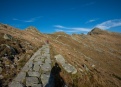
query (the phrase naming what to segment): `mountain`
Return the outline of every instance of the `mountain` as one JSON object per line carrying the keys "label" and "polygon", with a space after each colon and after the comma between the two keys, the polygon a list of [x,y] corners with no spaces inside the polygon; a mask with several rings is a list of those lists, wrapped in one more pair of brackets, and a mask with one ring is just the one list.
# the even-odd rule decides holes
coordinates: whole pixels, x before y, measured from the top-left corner
{"label": "mountain", "polygon": [[96,34],[106,34],[111,33],[105,30],[103,30],[99,28],[95,28],[93,29],[88,33],[89,35]]}
{"label": "mountain", "polygon": [[[36,51],[44,45],[44,44],[49,43],[50,49],[50,53],[51,59],[53,63],[52,66],[53,66],[55,62],[59,62],[58,63],[61,68],[61,72],[60,75],[64,80],[67,86],[70,87],[120,87],[121,85],[121,34],[119,33],[111,32],[97,28],[92,29],[87,35],[79,34],[77,34],[69,35],[63,32],[58,32],[51,34],[45,34],[41,33],[34,27],[28,27],[28,28],[24,30],[20,30],[8,25],[2,24],[0,24],[0,76],[0,85],[3,87],[7,86],[9,82],[11,82],[16,75],[20,72],[22,68]],[[61,60],[55,60],[59,57],[62,57],[62,55],[65,60],[65,64],[68,64],[73,66],[70,68],[68,67],[65,69],[62,64]],[[76,71],[71,73],[68,71],[72,69]]]}

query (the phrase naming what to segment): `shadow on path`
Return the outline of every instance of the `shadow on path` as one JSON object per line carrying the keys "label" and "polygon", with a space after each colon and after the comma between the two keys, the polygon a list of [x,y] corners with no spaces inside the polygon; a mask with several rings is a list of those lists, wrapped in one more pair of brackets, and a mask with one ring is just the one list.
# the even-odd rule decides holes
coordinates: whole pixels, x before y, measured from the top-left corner
{"label": "shadow on path", "polygon": [[65,83],[63,79],[60,75],[61,69],[57,63],[56,62],[54,67],[53,65],[53,68],[51,70],[49,81],[47,85],[44,87],[65,87]]}

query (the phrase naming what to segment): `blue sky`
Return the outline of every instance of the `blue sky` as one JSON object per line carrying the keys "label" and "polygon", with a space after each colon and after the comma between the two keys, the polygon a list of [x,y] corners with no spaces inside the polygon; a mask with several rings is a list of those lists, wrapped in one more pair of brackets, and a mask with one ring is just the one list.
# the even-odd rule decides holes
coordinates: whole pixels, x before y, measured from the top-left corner
{"label": "blue sky", "polygon": [[35,26],[40,32],[45,33],[51,33],[61,31],[65,32],[69,34],[76,33],[86,33],[88,32],[95,27],[101,28],[107,30],[117,32],[121,32],[121,0],[0,0],[0,22],[6,24],[13,26],[17,28],[24,29],[29,26]]}

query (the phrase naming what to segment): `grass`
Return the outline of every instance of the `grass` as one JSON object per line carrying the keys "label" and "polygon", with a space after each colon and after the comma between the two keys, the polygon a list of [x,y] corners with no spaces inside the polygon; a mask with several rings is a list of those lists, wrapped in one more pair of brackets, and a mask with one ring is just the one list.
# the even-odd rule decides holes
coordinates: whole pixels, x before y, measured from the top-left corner
{"label": "grass", "polygon": [[113,75],[116,79],[121,80],[121,77],[118,76],[114,74]]}

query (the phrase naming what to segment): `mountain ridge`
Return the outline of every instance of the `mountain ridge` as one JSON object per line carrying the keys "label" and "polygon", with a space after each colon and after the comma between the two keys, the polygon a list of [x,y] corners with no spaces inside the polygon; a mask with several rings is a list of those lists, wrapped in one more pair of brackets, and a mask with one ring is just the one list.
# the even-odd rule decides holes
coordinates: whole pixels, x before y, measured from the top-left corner
{"label": "mountain ridge", "polygon": [[[0,78],[2,82],[1,84],[3,87],[7,85],[13,77],[16,77],[12,74],[18,74],[18,73],[24,65],[37,49],[41,47],[42,45],[46,43],[50,44],[50,54],[51,58],[55,63],[56,61],[54,57],[55,56],[59,54],[60,54],[64,57],[66,61],[72,65],[77,69],[77,73],[73,75],[72,75],[64,70],[61,66],[62,72],[60,73],[67,85],[67,86],[72,87],[88,87],[92,86],[107,87],[105,86],[120,87],[121,85],[120,81],[121,75],[121,67],[120,69],[121,63],[121,35],[118,33],[113,33],[108,31],[108,32],[104,30],[96,29],[93,30],[86,35],[78,34],[69,35],[65,33],[59,32],[58,32],[51,34],[44,34],[39,32],[34,29],[30,30],[20,30],[13,27],[7,25],[3,26],[0,25],[0,45],[2,48],[0,51],[1,55],[0,64],[2,69]],[[5,65],[7,64],[4,60],[6,53],[7,57],[12,56],[13,60],[16,65],[13,64],[10,59],[6,59],[9,63],[9,64],[10,72],[9,70],[10,75],[6,76],[7,71],[7,67]],[[7,48],[3,45],[1,44],[5,44],[15,49],[20,53],[17,54],[11,54],[12,51]],[[5,33],[6,34],[11,35],[13,39],[8,40],[4,38]],[[11,71],[12,67],[10,66],[17,66],[17,68],[14,68],[13,72]],[[58,65],[62,66],[61,64]]]}

